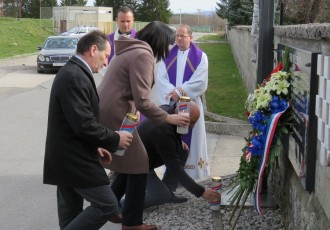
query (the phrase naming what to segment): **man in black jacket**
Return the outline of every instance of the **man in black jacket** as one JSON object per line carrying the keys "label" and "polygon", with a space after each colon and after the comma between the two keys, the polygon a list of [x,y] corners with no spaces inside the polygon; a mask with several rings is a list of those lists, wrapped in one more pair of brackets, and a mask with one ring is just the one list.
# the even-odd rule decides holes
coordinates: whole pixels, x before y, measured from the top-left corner
{"label": "man in black jacket", "polygon": [[[138,127],[138,131],[141,139],[148,153],[150,171],[148,178],[145,201],[145,208],[156,205],[159,205],[168,202],[180,202],[184,200],[174,196],[170,189],[154,174],[154,168],[165,165],[170,174],[176,178],[177,182],[181,184],[186,189],[197,197],[201,197],[208,201],[219,199],[220,195],[217,191],[210,189],[206,189],[202,186],[196,183],[184,170],[184,166],[189,150],[187,145],[181,141],[180,135],[176,131],[176,126],[164,122],[161,126],[158,126],[148,119],[145,119]],[[196,103],[190,101],[190,127],[194,126],[198,119],[200,114],[199,109]],[[175,112],[174,108],[168,105],[162,105],[161,107],[170,114],[176,113]]]}
{"label": "man in black jacket", "polygon": [[[115,152],[119,145],[125,149],[129,146],[133,138],[131,134],[115,132],[104,127],[98,122],[99,112],[99,100],[93,76],[101,68],[107,65],[107,59],[110,54],[110,46],[107,36],[99,31],[93,31],[80,39],[77,46],[77,54],[63,67],[58,72],[53,83],[50,96],[44,167],[44,176],[42,181],[46,184],[57,185],[57,198],[58,214],[60,229],[96,230],[102,227],[107,221],[120,222],[117,200],[109,186],[109,181],[103,166],[105,164],[110,164],[112,158],[110,152]],[[84,199],[92,204],[83,210],[83,203]]]}

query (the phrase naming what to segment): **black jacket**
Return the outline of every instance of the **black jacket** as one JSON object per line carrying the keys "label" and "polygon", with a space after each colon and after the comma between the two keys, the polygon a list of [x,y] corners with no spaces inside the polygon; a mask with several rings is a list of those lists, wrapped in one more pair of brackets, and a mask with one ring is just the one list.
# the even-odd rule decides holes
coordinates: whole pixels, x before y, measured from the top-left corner
{"label": "black jacket", "polygon": [[[158,167],[165,164],[166,167],[182,186],[197,197],[201,196],[205,190],[205,188],[197,183],[184,171],[184,167],[182,165],[181,156],[188,153],[182,148],[181,140],[181,136],[176,131],[176,126],[164,122],[161,126],[157,125],[150,120],[146,118],[138,127],[138,132],[141,139],[147,151],[149,159],[149,165],[150,169]],[[170,114],[174,114],[174,109],[166,105],[162,105],[161,107]]]}
{"label": "black jacket", "polygon": [[93,76],[87,66],[78,57],[73,57],[57,74],[54,80],[51,91],[49,105],[48,124],[44,163],[44,172],[43,183],[48,184],[79,188],[101,186],[99,185],[110,184],[104,169],[98,160],[97,151],[97,147],[102,147],[110,151],[115,151],[119,143],[119,134],[104,127],[98,122],[99,112],[99,101]]}

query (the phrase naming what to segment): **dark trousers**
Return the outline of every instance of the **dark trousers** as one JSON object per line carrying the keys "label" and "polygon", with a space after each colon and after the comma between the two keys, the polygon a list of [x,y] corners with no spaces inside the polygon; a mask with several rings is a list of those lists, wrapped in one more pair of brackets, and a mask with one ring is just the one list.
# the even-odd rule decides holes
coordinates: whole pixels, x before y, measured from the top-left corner
{"label": "dark trousers", "polygon": [[159,178],[155,172],[154,169],[151,169],[148,174],[147,184],[146,191],[144,207],[146,208],[163,204],[169,201],[171,197],[172,193],[169,189]]}
{"label": "dark trousers", "polygon": [[122,213],[123,219],[122,224],[126,226],[130,226],[141,225],[143,224],[143,212],[144,206],[145,192],[147,180],[147,174],[128,174],[118,173],[115,178],[112,184],[111,183],[111,188],[117,198],[118,203],[125,193],[125,197],[124,204],[122,208]]}
{"label": "dark trousers", "polygon": [[[112,191],[109,185],[105,185],[101,186],[95,187],[80,189],[82,188],[70,188],[58,186],[57,189],[57,200],[59,223],[61,230],[97,230],[101,228],[114,214],[118,214],[118,203],[115,196]],[[91,203],[87,208],[83,209],[83,205],[84,199]]]}

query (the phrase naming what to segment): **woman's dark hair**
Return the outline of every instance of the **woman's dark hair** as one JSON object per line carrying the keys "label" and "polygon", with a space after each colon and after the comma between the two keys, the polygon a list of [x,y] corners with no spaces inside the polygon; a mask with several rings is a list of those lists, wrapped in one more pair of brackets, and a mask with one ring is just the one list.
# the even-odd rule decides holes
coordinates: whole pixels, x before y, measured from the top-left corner
{"label": "woman's dark hair", "polygon": [[95,30],[85,35],[78,41],[77,48],[77,54],[83,54],[90,50],[90,48],[94,45],[96,45],[100,51],[102,51],[106,49],[106,42],[110,40],[109,39],[108,36],[99,30]]}
{"label": "woman's dark hair", "polygon": [[173,33],[173,32],[170,27],[163,23],[159,21],[153,21],[146,25],[144,28],[137,32],[135,37],[136,39],[144,41],[148,43],[152,49],[155,58],[159,61],[162,59],[164,59],[168,56],[169,48],[169,47]]}

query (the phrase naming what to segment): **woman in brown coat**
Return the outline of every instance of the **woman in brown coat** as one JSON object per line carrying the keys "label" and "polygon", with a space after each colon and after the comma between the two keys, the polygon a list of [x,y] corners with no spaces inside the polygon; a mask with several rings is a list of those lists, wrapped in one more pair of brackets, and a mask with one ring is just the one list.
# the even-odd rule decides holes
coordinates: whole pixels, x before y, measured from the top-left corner
{"label": "woman in brown coat", "polygon": [[[151,22],[136,34],[136,39],[122,37],[115,41],[116,53],[115,57],[111,61],[103,80],[98,88],[100,99],[100,120],[103,125],[114,130],[118,130],[125,116],[129,112],[134,112],[139,111],[144,115],[158,124],[165,122],[173,124],[189,125],[189,118],[175,114],[169,115],[151,101],[150,96],[151,89],[154,82],[154,69],[155,57],[157,61],[165,58],[168,53],[168,48],[170,44],[172,32],[168,26],[161,22]],[[137,131],[133,132],[133,141],[130,146],[125,152],[124,156],[118,156],[114,155],[109,169],[118,173],[118,174],[111,187],[119,201],[125,193],[125,198],[124,207],[122,207],[123,217],[123,229],[156,229],[156,225],[147,225],[142,222],[145,192],[148,169],[149,171],[148,157]]]}

